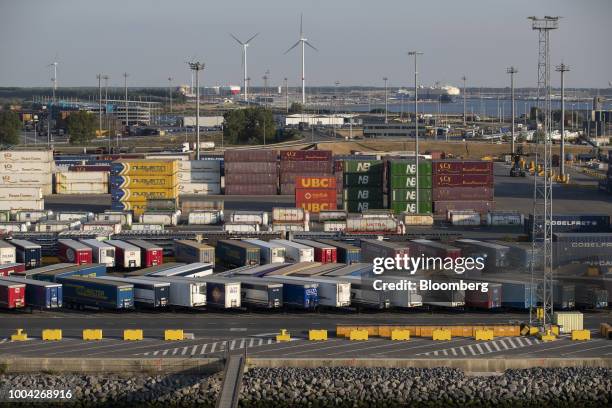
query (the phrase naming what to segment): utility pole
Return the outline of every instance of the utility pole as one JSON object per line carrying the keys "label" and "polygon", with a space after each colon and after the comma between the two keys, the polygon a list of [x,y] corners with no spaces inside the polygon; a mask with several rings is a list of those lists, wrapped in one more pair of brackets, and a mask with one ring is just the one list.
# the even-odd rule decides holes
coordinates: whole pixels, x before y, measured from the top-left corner
{"label": "utility pole", "polygon": [[102,134],[102,89],[101,84],[102,74],[97,74],[96,78],[98,79],[99,97],[99,131],[100,137]]}
{"label": "utility pole", "polygon": [[465,128],[467,120],[466,111],[466,82],[467,78],[464,74],[461,79],[463,80],[463,125]]}
{"label": "utility pole", "polygon": [[565,72],[570,71],[570,67],[562,63],[556,67],[556,71],[560,72],[561,80],[561,147],[560,145],[559,174],[560,179],[563,183],[565,180],[565,97],[564,76]]}
{"label": "utility pole", "polygon": [[196,86],[196,145],[197,143],[196,152],[196,160],[200,160],[200,138],[199,115],[200,94],[199,89],[199,72],[205,69],[205,65],[203,62],[199,62],[195,61],[196,62],[188,62],[190,69],[195,72]]}
{"label": "utility pole", "polygon": [[336,123],[337,115],[337,109],[338,105],[337,92],[340,81],[336,80],[334,84],[335,84],[334,93],[334,97],[335,101],[334,106],[334,122],[333,126],[334,132],[334,138],[338,137],[337,136],[337,132],[336,127],[337,127]]}
{"label": "utility pole", "polygon": [[109,76],[107,75],[103,75],[102,78],[105,82],[105,117],[106,127],[108,131],[108,153],[110,153],[111,145],[111,133],[109,124],[108,113],[108,82]]}
{"label": "utility pole", "polygon": [[285,92],[285,103],[286,113],[287,115],[289,111],[289,107],[288,88],[288,78],[286,77],[284,78]]}
{"label": "utility pole", "polygon": [[417,58],[419,55],[423,55],[423,52],[415,51],[411,51],[407,54],[414,57],[414,87],[415,109],[415,145],[416,183],[416,214],[420,213],[419,192],[419,144],[418,121],[418,73]]}
{"label": "utility pole", "polygon": [[514,155],[515,153],[515,97],[514,78],[514,74],[518,73],[518,71],[515,67],[511,66],[511,67],[507,68],[506,73],[510,74],[511,82],[511,105],[512,103],[511,110],[512,119],[511,134],[511,154]]}
{"label": "utility pole", "polygon": [[263,77],[262,78],[264,81],[264,106],[267,106],[268,102],[268,83],[269,75],[270,71],[268,70],[267,69]]}
{"label": "utility pole", "polygon": [[128,96],[127,83],[127,79],[129,75],[126,71],[123,74],[124,79],[124,83],[125,103],[125,123],[126,129],[129,129],[129,124],[128,103]]}
{"label": "utility pole", "polygon": [[385,92],[385,124],[389,123],[388,122],[388,100],[387,83],[388,79],[387,77],[383,77]]}
{"label": "utility pole", "polygon": [[168,88],[169,94],[169,99],[170,109],[170,113],[174,112],[173,111],[172,98],[172,77],[168,77],[169,85],[169,90]]}

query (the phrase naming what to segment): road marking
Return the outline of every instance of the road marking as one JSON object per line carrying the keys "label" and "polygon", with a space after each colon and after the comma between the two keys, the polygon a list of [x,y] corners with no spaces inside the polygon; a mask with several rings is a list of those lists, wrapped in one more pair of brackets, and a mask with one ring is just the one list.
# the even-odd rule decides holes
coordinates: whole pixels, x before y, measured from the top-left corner
{"label": "road marking", "polygon": [[201,349],[200,354],[205,354],[206,349],[208,345],[209,344],[203,344]]}
{"label": "road marking", "polygon": [[481,347],[481,345],[480,344],[476,344],[475,346],[478,350],[480,354],[484,354],[485,353]]}
{"label": "road marking", "polygon": [[[433,356],[437,356],[441,354],[448,355],[449,352],[456,356],[460,353],[464,356],[474,356],[487,354],[508,350],[526,347],[528,345],[515,338],[513,343],[509,338],[501,339],[486,342],[473,344],[438,350],[418,354],[416,355]],[[533,341],[537,344],[542,343],[538,339]],[[500,346],[504,347],[506,349],[503,350]],[[530,346],[533,343],[529,342]],[[505,339],[508,343],[506,345]]]}
{"label": "road marking", "polygon": [[171,348],[160,350],[149,351],[134,355],[157,356],[160,352],[163,355],[170,355],[174,356],[178,354],[182,356],[190,355],[190,356],[206,354],[206,351],[210,345],[210,353],[225,351],[226,347],[228,350],[243,349],[247,345],[251,348],[259,347],[263,345],[276,343],[275,339],[253,338],[241,338],[243,339],[223,340],[211,343],[188,345],[189,346]]}

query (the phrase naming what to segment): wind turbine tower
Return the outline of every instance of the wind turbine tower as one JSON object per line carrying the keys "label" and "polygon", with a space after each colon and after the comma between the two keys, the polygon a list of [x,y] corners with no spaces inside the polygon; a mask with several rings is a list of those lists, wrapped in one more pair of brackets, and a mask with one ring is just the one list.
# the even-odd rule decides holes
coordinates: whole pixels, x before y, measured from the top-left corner
{"label": "wind turbine tower", "polygon": [[53,87],[52,85],[53,96],[53,100],[54,102],[56,97],[57,83],[57,68],[58,62],[56,61],[55,61],[47,66],[49,67],[53,66],[53,76],[52,81]]}
{"label": "wind turbine tower", "polygon": [[308,40],[304,35],[303,32],[302,13],[300,16],[300,39],[284,53],[286,54],[299,45],[301,45],[301,71],[302,93],[302,103],[304,106],[306,102],[305,89],[305,46],[307,45],[316,51],[318,51]]}
{"label": "wind turbine tower", "polygon": [[242,47],[243,51],[242,56],[243,78],[243,87],[244,91],[243,94],[245,103],[248,99],[248,85],[247,64],[247,49],[250,43],[254,38],[258,36],[259,33],[257,33],[250,38],[244,42],[238,39],[237,37],[230,33],[230,36],[239,43]]}

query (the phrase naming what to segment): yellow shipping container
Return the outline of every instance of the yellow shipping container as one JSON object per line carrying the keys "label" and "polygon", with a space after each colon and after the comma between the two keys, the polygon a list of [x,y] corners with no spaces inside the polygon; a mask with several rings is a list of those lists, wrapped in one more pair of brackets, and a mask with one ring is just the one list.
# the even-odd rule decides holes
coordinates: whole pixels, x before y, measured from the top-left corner
{"label": "yellow shipping container", "polygon": [[146,176],[169,175],[174,175],[178,170],[178,164],[176,160],[161,160],[139,159],[125,159],[112,162],[111,175],[131,175],[133,176],[137,175]]}
{"label": "yellow shipping container", "polygon": [[119,198],[119,202],[128,202],[132,203],[145,202],[151,199],[176,199],[178,196],[178,187],[164,189],[160,188],[130,188],[122,189],[123,193],[123,196]]}
{"label": "yellow shipping container", "polygon": [[556,325],[560,326],[560,333],[570,333],[574,330],[583,330],[583,314],[579,312],[555,312],[553,316],[553,320]]}
{"label": "yellow shipping container", "polygon": [[176,175],[131,176],[111,176],[111,183],[114,188],[123,188],[121,189],[130,188],[172,188],[177,186],[177,180]]}

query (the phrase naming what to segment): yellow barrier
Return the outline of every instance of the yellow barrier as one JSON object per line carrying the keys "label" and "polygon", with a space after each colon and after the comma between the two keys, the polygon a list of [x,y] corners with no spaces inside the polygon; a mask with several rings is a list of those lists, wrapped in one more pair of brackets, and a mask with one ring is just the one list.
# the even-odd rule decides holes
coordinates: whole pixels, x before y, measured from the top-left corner
{"label": "yellow barrier", "polygon": [[551,333],[555,335],[555,336],[559,336],[560,332],[560,329],[558,325],[552,325],[551,328]]}
{"label": "yellow barrier", "polygon": [[591,337],[590,330],[572,330],[571,334],[571,338],[573,341],[577,341],[590,340]]}
{"label": "yellow barrier", "polygon": [[475,330],[474,336],[475,340],[487,341],[495,339],[494,338],[494,334],[493,330],[485,330],[481,329],[479,330]]}
{"label": "yellow barrier", "polygon": [[405,341],[410,340],[410,331],[408,330],[401,330],[397,329],[391,331],[391,340],[396,341]]}
{"label": "yellow barrier", "polygon": [[27,333],[23,332],[23,329],[15,329],[17,330],[15,334],[11,335],[11,341],[27,341],[28,339]]}
{"label": "yellow barrier", "polygon": [[62,330],[60,329],[44,329],[41,336],[43,341],[58,341],[62,340]]}
{"label": "yellow barrier", "polygon": [[309,340],[314,341],[323,341],[328,339],[328,335],[327,330],[309,330]]}
{"label": "yellow barrier", "polygon": [[353,340],[357,341],[368,340],[369,336],[367,330],[352,330],[349,335],[349,338],[352,342]]}
{"label": "yellow barrier", "polygon": [[451,340],[451,330],[438,329],[433,331],[432,336],[432,340],[439,341]]}
{"label": "yellow barrier", "polygon": [[549,330],[545,333],[547,334],[540,334],[540,339],[545,342],[552,341],[556,340],[557,337],[550,331],[552,330]]}
{"label": "yellow barrier", "polygon": [[125,329],[123,333],[123,339],[126,341],[138,341],[143,340],[143,330],[141,329]]}
{"label": "yellow barrier", "polygon": [[184,340],[184,335],[183,330],[179,329],[177,330],[165,330],[164,333],[164,340],[167,341],[180,341]]}
{"label": "yellow barrier", "polygon": [[102,340],[103,336],[102,330],[100,329],[84,329],[82,333],[83,339],[83,340],[88,341],[93,341]]}
{"label": "yellow barrier", "polygon": [[536,327],[530,327],[529,330],[529,335],[537,335],[539,333],[539,329]]}
{"label": "yellow barrier", "polygon": [[276,337],[276,341],[279,342],[283,342],[290,341],[290,336],[289,332],[285,329],[281,329],[279,334]]}

